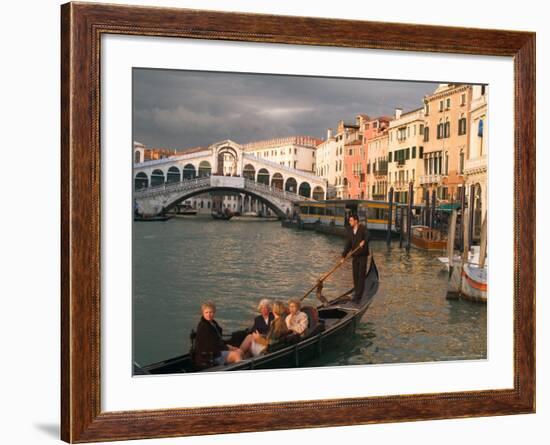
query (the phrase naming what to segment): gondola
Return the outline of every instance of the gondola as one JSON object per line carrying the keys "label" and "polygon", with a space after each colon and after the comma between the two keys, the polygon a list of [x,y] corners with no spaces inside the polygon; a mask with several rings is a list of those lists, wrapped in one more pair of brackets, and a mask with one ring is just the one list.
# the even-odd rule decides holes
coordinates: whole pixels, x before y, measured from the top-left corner
{"label": "gondola", "polygon": [[211,215],[213,219],[218,220],[230,220],[234,215],[233,213],[227,212],[212,212]]}
{"label": "gondola", "polygon": [[[307,314],[310,321],[309,327],[304,336],[291,343],[282,343],[275,345],[262,355],[246,359],[236,363],[214,366],[203,369],[196,369],[189,353],[145,366],[134,365],[134,374],[138,375],[157,374],[173,374],[195,372],[199,371],[204,372],[230,371],[252,369],[267,369],[297,367],[304,365],[331,349],[338,347],[343,339],[352,335],[357,325],[372,302],[379,286],[379,275],[373,256],[366,276],[365,288],[359,304],[353,304],[349,301],[353,293],[353,289],[326,303],[317,307],[308,306],[301,309]],[[237,331],[232,334],[229,343],[238,346],[247,331]]]}

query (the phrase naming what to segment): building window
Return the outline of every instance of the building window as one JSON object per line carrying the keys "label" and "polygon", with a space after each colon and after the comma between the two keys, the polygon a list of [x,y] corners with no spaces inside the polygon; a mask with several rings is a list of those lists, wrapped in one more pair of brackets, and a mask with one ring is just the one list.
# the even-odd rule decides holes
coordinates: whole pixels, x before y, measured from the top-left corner
{"label": "building window", "polygon": [[424,127],[424,136],[423,140],[424,142],[428,142],[429,140],[429,127],[425,126],[427,127]]}
{"label": "building window", "polygon": [[425,115],[428,116],[429,114],[429,103],[425,103]]}
{"label": "building window", "polygon": [[423,158],[423,146],[420,146],[419,149],[419,158]]}
{"label": "building window", "polygon": [[415,159],[416,157],[416,146],[413,146],[412,149],[412,158]]}
{"label": "building window", "polygon": [[443,124],[441,123],[440,122],[437,126],[437,139],[441,139],[442,138],[443,128],[442,129]]}
{"label": "building window", "polygon": [[439,103],[439,110],[440,112],[443,111],[443,101],[442,99]]}
{"label": "building window", "polygon": [[459,170],[459,174],[463,174],[464,172],[464,152],[462,149],[460,152]]}
{"label": "building window", "polygon": [[463,117],[458,121],[458,133],[459,135],[463,135],[466,134],[467,131],[466,126],[466,119],[467,118]]}
{"label": "building window", "polygon": [[446,109],[449,109],[451,105],[451,100],[452,99],[448,98],[446,100]]}
{"label": "building window", "polygon": [[450,123],[448,120],[444,125],[444,138],[449,138],[450,136]]}
{"label": "building window", "polygon": [[481,95],[485,95],[486,91],[486,85],[481,85]]}
{"label": "building window", "polygon": [[466,95],[464,92],[461,96],[461,106],[464,106],[466,102]]}
{"label": "building window", "polygon": [[388,157],[388,162],[391,163],[392,161],[392,153],[394,152],[389,152]]}

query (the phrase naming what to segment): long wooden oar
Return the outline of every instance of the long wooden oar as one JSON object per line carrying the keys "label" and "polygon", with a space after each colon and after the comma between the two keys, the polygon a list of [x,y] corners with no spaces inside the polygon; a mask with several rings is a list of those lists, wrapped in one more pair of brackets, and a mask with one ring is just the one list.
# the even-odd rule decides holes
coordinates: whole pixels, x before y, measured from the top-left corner
{"label": "long wooden oar", "polygon": [[322,276],[314,286],[303,295],[300,299],[300,301],[304,300],[307,296],[319,286],[319,283],[322,283],[340,267],[342,266],[344,262],[348,259],[363,246],[359,245],[354,249],[347,254],[342,263],[342,261],[338,261],[338,263],[329,271]]}

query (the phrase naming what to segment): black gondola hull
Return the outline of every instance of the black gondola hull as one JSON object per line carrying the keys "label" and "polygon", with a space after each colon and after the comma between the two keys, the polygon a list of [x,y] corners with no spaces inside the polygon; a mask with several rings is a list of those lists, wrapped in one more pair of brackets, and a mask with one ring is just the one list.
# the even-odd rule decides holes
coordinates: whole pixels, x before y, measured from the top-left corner
{"label": "black gondola hull", "polygon": [[[355,331],[356,327],[371,304],[378,290],[379,282],[378,270],[373,258],[366,277],[365,289],[359,305],[350,307],[344,300],[352,294],[353,288],[332,301],[328,306],[318,306],[319,320],[325,324],[324,330],[308,337],[292,345],[286,345],[275,351],[241,361],[236,363],[211,367],[200,371],[206,372],[233,371],[237,370],[290,368],[302,366],[321,356],[325,351],[332,350],[341,345],[343,338],[351,337]],[[189,353],[139,368],[145,374],[171,374],[195,372]]]}

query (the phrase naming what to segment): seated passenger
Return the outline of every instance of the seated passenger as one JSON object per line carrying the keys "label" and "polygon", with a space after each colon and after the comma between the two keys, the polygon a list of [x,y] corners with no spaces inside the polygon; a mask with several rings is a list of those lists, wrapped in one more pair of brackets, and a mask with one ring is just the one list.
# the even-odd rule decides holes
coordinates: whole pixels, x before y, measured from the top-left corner
{"label": "seated passenger", "polygon": [[194,354],[193,360],[200,366],[207,367],[212,365],[221,365],[227,363],[233,363],[242,360],[242,357],[240,349],[225,343],[222,336],[222,329],[214,319],[216,308],[213,302],[206,302],[201,305],[201,311],[202,315],[197,327]]}
{"label": "seated passenger", "polygon": [[285,337],[290,332],[287,327],[283,317],[286,311],[284,303],[277,301],[272,305],[272,311],[274,319],[271,323],[267,333],[265,336],[256,331],[249,335],[243,342],[240,347],[243,356],[248,354],[255,357],[261,354],[268,346],[276,343]]}
{"label": "seated passenger", "polygon": [[308,326],[308,319],[307,314],[301,311],[301,304],[299,300],[295,299],[291,299],[289,302],[289,313],[286,318],[286,324],[289,330],[298,335],[302,335]]}
{"label": "seated passenger", "polygon": [[271,302],[268,298],[264,298],[259,302],[258,306],[258,310],[260,314],[254,320],[254,324],[250,332],[257,332],[263,335],[267,335],[267,333],[271,324],[274,319],[273,313],[271,311]]}

